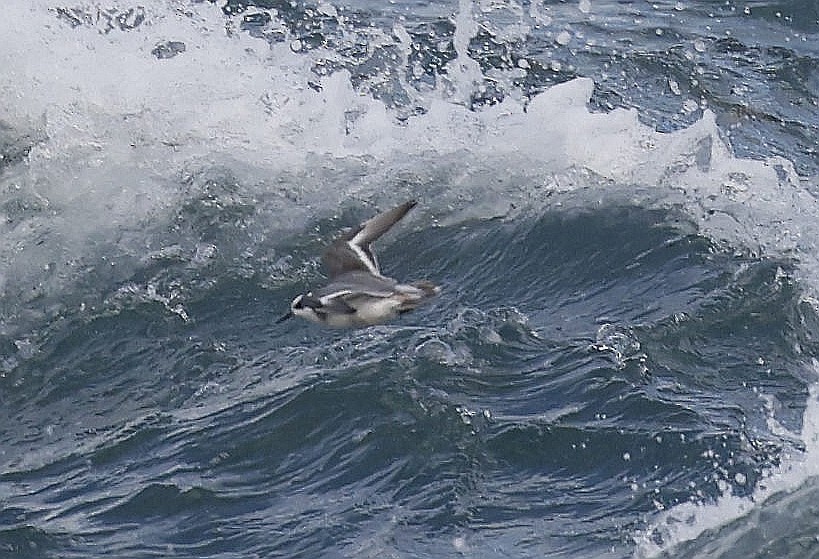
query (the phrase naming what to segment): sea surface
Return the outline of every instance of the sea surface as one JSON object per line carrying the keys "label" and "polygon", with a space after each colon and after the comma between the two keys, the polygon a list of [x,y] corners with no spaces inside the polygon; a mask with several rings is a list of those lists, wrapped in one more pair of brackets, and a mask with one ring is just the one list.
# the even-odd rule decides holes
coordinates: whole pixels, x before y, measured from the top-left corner
{"label": "sea surface", "polygon": [[[13,558],[799,558],[819,558],[819,2],[814,1],[418,0],[6,0],[0,7],[0,558]],[[428,279],[443,287],[435,301],[388,324],[360,330],[328,330],[298,319],[276,324],[294,296],[326,281],[318,255],[339,231],[412,197],[420,204],[378,244],[383,271],[401,280]]]}

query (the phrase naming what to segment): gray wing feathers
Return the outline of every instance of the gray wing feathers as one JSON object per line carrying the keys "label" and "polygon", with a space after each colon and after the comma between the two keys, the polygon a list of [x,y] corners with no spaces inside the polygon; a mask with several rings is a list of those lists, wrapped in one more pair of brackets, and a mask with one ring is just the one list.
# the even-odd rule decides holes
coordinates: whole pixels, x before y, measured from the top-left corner
{"label": "gray wing feathers", "polygon": [[361,224],[357,230],[354,230],[348,238],[352,243],[363,247],[376,240],[385,233],[397,222],[405,216],[417,203],[415,200],[410,200],[392,209],[377,215]]}
{"label": "gray wing feathers", "polygon": [[358,252],[345,240],[339,239],[332,244],[325,252],[322,257],[322,261],[327,272],[330,278],[334,278],[344,273],[352,271],[365,271],[369,273],[379,273],[377,263],[369,250],[365,251],[363,255]]}
{"label": "gray wing feathers", "polygon": [[352,294],[362,294],[377,297],[390,297],[394,292],[394,288],[397,282],[389,278],[385,278],[380,276],[374,276],[368,273],[360,271],[353,271],[342,274],[325,286],[315,292],[314,297],[325,300]]}
{"label": "gray wing feathers", "polygon": [[322,311],[334,313],[339,314],[354,314],[356,311],[356,309],[350,305],[342,298],[338,297],[331,300],[325,305],[322,307]]}
{"label": "gray wing feathers", "polygon": [[379,238],[401,219],[418,203],[414,200],[410,200],[392,209],[377,215],[344,234],[331,245],[325,252],[322,258],[324,264],[330,277],[335,278],[347,272],[360,271],[378,275],[380,272],[376,258],[369,245]]}

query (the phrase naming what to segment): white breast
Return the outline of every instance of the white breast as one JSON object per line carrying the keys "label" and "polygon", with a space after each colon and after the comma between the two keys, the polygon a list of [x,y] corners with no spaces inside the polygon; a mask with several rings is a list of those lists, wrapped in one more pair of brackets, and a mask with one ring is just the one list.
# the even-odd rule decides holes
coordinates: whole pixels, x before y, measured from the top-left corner
{"label": "white breast", "polygon": [[400,299],[396,297],[387,297],[370,299],[365,303],[357,307],[357,315],[359,320],[365,324],[375,324],[389,320],[397,316],[402,303]]}
{"label": "white breast", "polygon": [[383,323],[392,319],[398,315],[398,310],[401,305],[401,301],[396,298],[390,297],[383,298],[368,298],[365,300],[356,300],[354,306],[358,312],[351,314],[335,314],[331,313],[324,317],[324,324],[333,327],[360,327]]}

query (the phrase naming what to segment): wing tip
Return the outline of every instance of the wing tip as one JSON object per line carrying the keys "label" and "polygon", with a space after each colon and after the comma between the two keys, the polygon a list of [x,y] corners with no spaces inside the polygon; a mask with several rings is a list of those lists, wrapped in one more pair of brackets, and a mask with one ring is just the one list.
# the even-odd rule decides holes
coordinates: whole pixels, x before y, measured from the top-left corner
{"label": "wing tip", "polygon": [[391,210],[387,210],[384,214],[391,214],[389,213],[398,214],[393,224],[402,219],[411,210],[418,205],[417,199],[410,199],[395,207]]}

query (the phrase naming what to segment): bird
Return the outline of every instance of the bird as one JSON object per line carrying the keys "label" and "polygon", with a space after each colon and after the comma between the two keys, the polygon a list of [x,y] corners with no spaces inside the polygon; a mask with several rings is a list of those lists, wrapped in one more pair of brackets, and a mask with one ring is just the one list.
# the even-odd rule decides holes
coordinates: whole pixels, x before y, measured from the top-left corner
{"label": "bird", "polygon": [[275,322],[281,323],[295,316],[330,327],[341,328],[360,328],[384,323],[412,310],[440,293],[440,287],[425,279],[405,284],[382,274],[371,244],[378,239],[417,205],[417,200],[409,200],[391,209],[376,215],[358,226],[343,232],[323,253],[322,262],[329,276],[329,283],[319,289],[299,295],[292,300],[289,311]]}

